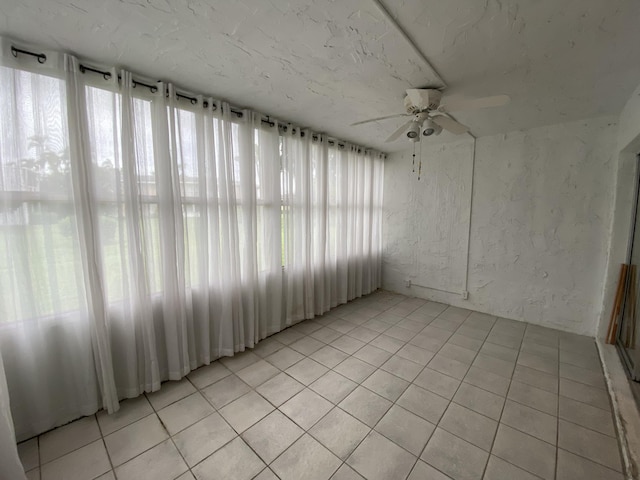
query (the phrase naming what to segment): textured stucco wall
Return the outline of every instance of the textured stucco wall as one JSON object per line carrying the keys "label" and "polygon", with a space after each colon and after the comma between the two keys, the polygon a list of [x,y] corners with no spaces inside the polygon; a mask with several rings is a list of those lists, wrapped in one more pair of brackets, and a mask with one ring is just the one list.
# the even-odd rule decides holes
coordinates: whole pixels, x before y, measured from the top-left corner
{"label": "textured stucco wall", "polygon": [[[444,228],[438,218],[430,215],[413,200],[430,184],[411,177],[410,152],[391,155],[385,166],[385,253],[383,261],[383,281],[385,288],[403,293],[441,301],[501,316],[586,334],[594,334],[600,316],[614,195],[615,171],[616,118],[607,117],[544,127],[503,135],[484,137],[477,140],[473,189],[468,274],[469,300],[463,300],[461,295],[416,287],[406,288],[405,281],[417,271],[412,262],[424,263],[430,260],[413,255],[422,240],[413,234],[412,223],[421,223],[437,230]],[[473,149],[462,147],[468,140],[443,147],[423,147],[423,154],[430,157],[444,155],[450,161],[468,162]],[[431,287],[438,288],[438,279],[433,277]],[[443,163],[432,161],[434,167]]]}

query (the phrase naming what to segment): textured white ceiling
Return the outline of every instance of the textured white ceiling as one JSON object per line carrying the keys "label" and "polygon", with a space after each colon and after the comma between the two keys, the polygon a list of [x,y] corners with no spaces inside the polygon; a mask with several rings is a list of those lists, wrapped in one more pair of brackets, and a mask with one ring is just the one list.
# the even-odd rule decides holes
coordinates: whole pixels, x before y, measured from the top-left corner
{"label": "textured white ceiling", "polygon": [[[172,81],[191,90],[204,93],[358,143],[389,151],[407,148],[405,141],[384,145],[383,140],[401,122],[394,119],[355,128],[347,125],[364,118],[402,112],[401,100],[406,87],[439,86],[437,75],[418,57],[391,24],[387,22],[371,0],[303,0],[292,2],[276,0],[0,0],[0,33],[24,41],[65,50],[108,64],[116,64],[155,78]],[[633,0],[446,0],[384,0],[387,6],[446,81],[450,91],[478,95],[505,93],[513,98],[509,107],[456,115],[479,136],[617,112],[640,81],[640,27],[640,2]]]}

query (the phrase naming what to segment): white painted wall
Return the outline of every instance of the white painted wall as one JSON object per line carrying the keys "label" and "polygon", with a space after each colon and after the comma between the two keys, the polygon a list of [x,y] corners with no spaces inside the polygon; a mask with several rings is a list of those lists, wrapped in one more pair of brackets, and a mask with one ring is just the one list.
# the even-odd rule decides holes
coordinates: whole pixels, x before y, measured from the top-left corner
{"label": "white painted wall", "polygon": [[[457,200],[451,214],[425,210],[416,199],[428,197],[433,184],[425,180],[419,182],[411,172],[411,155],[409,151],[391,155],[385,165],[385,253],[383,259],[383,284],[387,289],[507,317],[579,333],[594,335],[601,311],[614,195],[614,155],[616,139],[616,118],[605,117],[556,125],[478,139],[476,146],[467,286],[470,298],[465,302],[459,293],[445,293],[435,289],[448,290],[448,279],[441,280],[435,268],[428,288],[404,286],[407,278],[415,282],[417,272],[429,271],[435,260],[429,255],[415,255],[430,250],[424,243],[427,237],[415,234],[423,229],[434,229],[429,237],[448,236],[452,230],[443,221],[465,210]],[[453,144],[439,145],[423,144],[423,166],[426,177],[447,168],[450,162],[470,162],[473,152],[471,140],[463,140]],[[455,236],[451,238],[451,257],[460,257],[458,231],[454,228]],[[462,183],[457,187],[462,197],[468,192]]]}

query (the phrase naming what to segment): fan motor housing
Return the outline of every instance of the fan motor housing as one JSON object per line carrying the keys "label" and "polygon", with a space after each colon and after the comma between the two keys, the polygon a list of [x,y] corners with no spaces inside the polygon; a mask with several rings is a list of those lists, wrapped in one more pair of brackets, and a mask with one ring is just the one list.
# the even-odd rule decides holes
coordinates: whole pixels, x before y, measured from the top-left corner
{"label": "fan motor housing", "polygon": [[404,97],[404,105],[407,113],[412,114],[416,114],[420,112],[435,110],[439,107],[440,101],[442,97],[442,92],[438,90],[432,89],[425,89],[423,91],[427,100],[424,104],[420,105],[414,105],[411,101],[408,95]]}

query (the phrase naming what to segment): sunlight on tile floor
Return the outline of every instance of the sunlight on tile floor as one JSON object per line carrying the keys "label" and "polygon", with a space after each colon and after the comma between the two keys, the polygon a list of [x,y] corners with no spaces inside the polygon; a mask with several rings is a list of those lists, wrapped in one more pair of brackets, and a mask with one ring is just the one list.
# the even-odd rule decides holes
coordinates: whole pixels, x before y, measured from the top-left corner
{"label": "sunlight on tile floor", "polygon": [[472,479],[505,480],[551,479],[564,480],[622,480],[620,456],[599,357],[593,339],[378,290],[313,320],[304,321],[259,343],[258,347],[200,368],[181,381],[164,383],[160,391],[123,402],[115,416],[99,412],[18,445],[29,480],[144,480],[280,479],[285,480],[409,479],[414,480]]}

